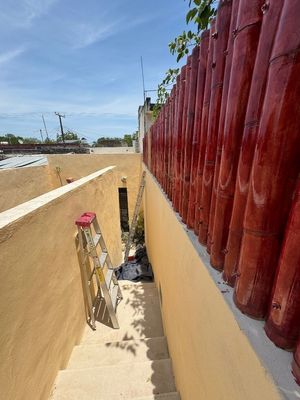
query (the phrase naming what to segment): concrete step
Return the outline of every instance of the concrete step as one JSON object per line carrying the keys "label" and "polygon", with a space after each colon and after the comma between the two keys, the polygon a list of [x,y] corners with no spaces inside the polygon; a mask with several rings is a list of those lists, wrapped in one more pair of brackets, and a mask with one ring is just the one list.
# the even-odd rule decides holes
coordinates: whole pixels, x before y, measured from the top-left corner
{"label": "concrete step", "polygon": [[76,346],[73,350],[67,369],[77,369],[97,367],[107,365],[115,365],[119,363],[139,362],[141,361],[165,359],[169,357],[167,342],[165,337],[136,340],[131,340],[101,344],[89,344]]}
{"label": "concrete step", "polygon": [[176,391],[170,358],[163,360],[149,361],[143,362],[122,364],[118,365],[74,370],[65,370],[60,372],[56,381],[52,397],[53,400],[127,400],[142,397],[150,397],[157,394],[174,392]]}
{"label": "concrete step", "polygon": [[134,284],[122,280],[121,287],[123,298],[117,308],[117,314],[120,327],[118,330],[112,329],[108,320],[102,317],[103,311],[98,312],[100,322],[96,322],[97,328],[95,332],[88,326],[86,327],[81,344],[92,343],[102,343],[138,339],[157,337],[165,336],[163,330],[158,292],[154,284],[150,283]]}
{"label": "concrete step", "polygon": [[156,288],[156,286],[155,282],[139,282],[135,283],[131,281],[124,280],[120,280],[119,283],[120,287],[121,285],[121,290],[123,287],[127,287],[142,288]]}
{"label": "concrete step", "polygon": [[169,392],[171,393],[166,393],[158,395],[155,395],[143,397],[134,398],[133,400],[180,400],[180,396],[179,396],[178,392]]}

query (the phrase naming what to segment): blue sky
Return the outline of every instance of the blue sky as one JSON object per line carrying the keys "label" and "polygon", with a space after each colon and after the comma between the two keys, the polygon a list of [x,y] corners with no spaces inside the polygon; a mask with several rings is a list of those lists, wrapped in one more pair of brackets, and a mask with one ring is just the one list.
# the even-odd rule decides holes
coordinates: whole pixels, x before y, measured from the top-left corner
{"label": "blue sky", "polygon": [[101,136],[122,136],[126,133],[133,133],[137,128],[137,109],[143,100],[140,64],[140,55],[144,60],[146,89],[155,89],[168,68],[176,66],[175,58],[168,53],[168,43],[186,27],[185,18],[188,2],[183,0],[115,0],[111,1],[97,0],[6,0],[1,3],[0,20],[1,46],[0,51],[0,134],[12,133],[24,136],[39,137],[39,129],[43,128],[41,113],[45,117],[50,137],[55,138],[59,125],[54,111],[65,113],[67,117],[63,120],[65,128],[73,130],[92,141]]}

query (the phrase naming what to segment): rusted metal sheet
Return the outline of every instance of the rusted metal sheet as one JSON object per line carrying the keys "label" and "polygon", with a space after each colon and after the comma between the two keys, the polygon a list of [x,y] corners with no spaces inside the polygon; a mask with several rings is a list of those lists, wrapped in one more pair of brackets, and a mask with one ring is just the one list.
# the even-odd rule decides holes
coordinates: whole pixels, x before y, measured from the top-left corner
{"label": "rusted metal sheet", "polygon": [[229,226],[231,215],[239,154],[249,93],[259,37],[262,18],[262,14],[261,7],[264,0],[254,0],[250,2],[247,0],[240,0],[239,7],[237,25],[235,33],[233,56],[225,124],[220,168],[215,210],[215,215],[211,248],[211,255],[210,260],[213,267],[219,270],[223,269]]}
{"label": "rusted metal sheet", "polygon": [[263,318],[267,311],[280,249],[281,241],[300,167],[299,151],[300,147],[300,37],[300,2],[296,0],[288,0],[284,4],[270,61],[268,80],[256,147],[254,156],[244,221],[244,227],[234,299],[238,307],[245,313],[258,318]]}

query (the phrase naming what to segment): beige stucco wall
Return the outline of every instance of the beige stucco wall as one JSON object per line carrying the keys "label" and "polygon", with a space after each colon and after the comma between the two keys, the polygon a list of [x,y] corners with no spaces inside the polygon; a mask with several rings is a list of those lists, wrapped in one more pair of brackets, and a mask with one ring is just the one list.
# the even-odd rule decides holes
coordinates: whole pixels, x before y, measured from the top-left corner
{"label": "beige stucco wall", "polygon": [[58,370],[65,367],[74,345],[79,343],[85,323],[85,312],[80,271],[77,254],[75,235],[77,230],[74,221],[83,211],[95,211],[114,264],[118,265],[121,260],[121,245],[117,185],[118,175],[112,170],[99,176],[97,174],[46,194],[0,214],[0,367],[0,398],[4,400],[42,400],[47,399]]}
{"label": "beige stucco wall", "polygon": [[118,154],[135,153],[135,150],[133,146],[131,147],[94,147],[89,149],[91,154]]}
{"label": "beige stucco wall", "polygon": [[[58,187],[61,185],[60,180],[61,178],[62,185],[66,184],[66,178],[71,177],[78,179],[91,173],[99,169],[112,165],[116,165],[116,173],[118,177],[118,187],[127,187],[128,193],[128,197],[129,215],[131,220],[135,204],[141,171],[141,154],[104,154],[100,155],[94,154],[83,155],[75,154],[70,155],[52,155],[48,156],[49,168],[53,186]],[[120,179],[125,176],[127,177],[127,181],[125,185]],[[60,168],[60,179],[58,176],[56,172],[56,167]]]}
{"label": "beige stucco wall", "polygon": [[153,266],[157,285],[162,295],[162,310],[164,326],[176,379],[176,384],[183,400],[256,400],[261,399],[276,400],[281,399],[272,380],[260,362],[246,337],[240,329],[232,313],[212,279],[169,204],[150,174],[147,173],[145,196],[146,242],[150,260]]}
{"label": "beige stucco wall", "polygon": [[12,169],[0,170],[0,212],[4,211],[17,205],[27,201],[35,197],[47,192],[52,189],[52,185],[48,171],[48,166],[39,166],[35,167],[17,168]]}

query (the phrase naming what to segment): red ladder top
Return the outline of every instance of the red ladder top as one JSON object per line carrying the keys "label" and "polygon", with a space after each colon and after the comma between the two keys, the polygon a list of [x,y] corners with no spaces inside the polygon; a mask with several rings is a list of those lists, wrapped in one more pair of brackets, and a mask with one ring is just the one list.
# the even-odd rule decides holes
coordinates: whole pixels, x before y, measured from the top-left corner
{"label": "red ladder top", "polygon": [[96,213],[92,212],[84,212],[79,218],[75,220],[75,224],[78,226],[85,227],[89,227],[93,221],[96,217]]}

